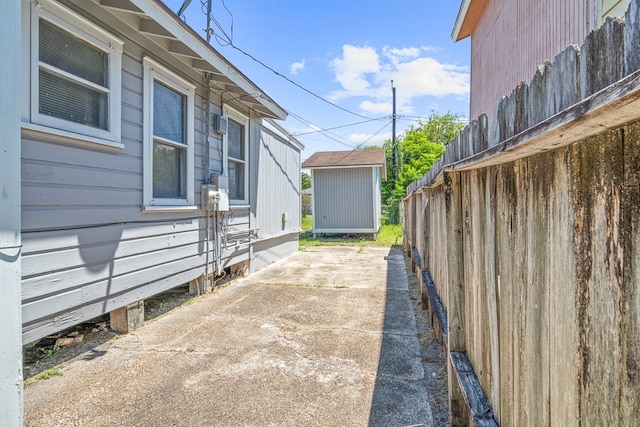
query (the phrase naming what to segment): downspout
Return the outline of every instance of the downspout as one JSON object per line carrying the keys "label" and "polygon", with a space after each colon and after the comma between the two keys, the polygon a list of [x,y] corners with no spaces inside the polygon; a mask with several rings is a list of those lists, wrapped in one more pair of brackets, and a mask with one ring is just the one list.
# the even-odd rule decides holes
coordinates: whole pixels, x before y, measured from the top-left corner
{"label": "downspout", "polygon": [[[0,301],[0,335],[2,339],[2,351],[0,351],[0,425],[10,425],[19,426],[23,424],[23,390],[22,353],[21,260],[21,126],[21,110],[20,106],[21,88],[21,41],[21,12],[22,2],[14,0],[0,2],[0,73],[3,77],[0,81],[0,128],[2,132],[0,139],[0,202],[0,270],[0,283],[2,287],[2,297]],[[27,97],[21,102],[29,102]]]}
{"label": "downspout", "polygon": [[[252,221],[252,200],[251,196],[252,182],[251,176],[252,170],[251,166],[252,160],[251,150],[252,144],[253,120],[254,122],[253,111],[251,107],[249,110],[249,114],[247,142],[247,151],[246,155],[247,159],[246,166],[245,179],[247,179],[247,194],[246,196],[249,208],[248,217],[249,240],[248,245],[248,271],[251,271],[251,262],[254,250],[254,244],[251,239]],[[255,128],[257,132],[261,132],[261,126],[257,127],[257,121]]]}

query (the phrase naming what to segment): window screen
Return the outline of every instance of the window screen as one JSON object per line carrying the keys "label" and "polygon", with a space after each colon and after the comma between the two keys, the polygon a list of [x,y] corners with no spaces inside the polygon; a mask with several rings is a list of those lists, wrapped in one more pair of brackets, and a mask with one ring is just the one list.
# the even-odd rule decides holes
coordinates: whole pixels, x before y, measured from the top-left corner
{"label": "window screen", "polygon": [[[153,133],[154,137],[153,152],[153,198],[186,198],[186,156],[187,148],[183,145],[185,141],[185,111],[186,96],[154,80],[153,91]],[[181,145],[173,145],[169,142],[175,142]]]}
{"label": "window screen", "polygon": [[184,134],[184,130],[185,96],[156,81],[155,80],[153,90],[154,98],[153,103],[154,107],[153,128],[154,136],[181,143],[185,143]]}
{"label": "window screen", "polygon": [[245,130],[243,125],[232,120],[229,120],[228,131],[228,160],[229,182],[229,195],[231,199],[238,200],[244,200],[245,196],[244,192],[245,186],[245,143],[244,132]]}
{"label": "window screen", "polygon": [[40,19],[39,32],[39,113],[105,130],[109,129],[108,59],[108,54],[44,19]]}
{"label": "window screen", "polygon": [[186,198],[185,178],[186,164],[185,150],[180,148],[157,142],[153,143],[153,197],[158,198]]}

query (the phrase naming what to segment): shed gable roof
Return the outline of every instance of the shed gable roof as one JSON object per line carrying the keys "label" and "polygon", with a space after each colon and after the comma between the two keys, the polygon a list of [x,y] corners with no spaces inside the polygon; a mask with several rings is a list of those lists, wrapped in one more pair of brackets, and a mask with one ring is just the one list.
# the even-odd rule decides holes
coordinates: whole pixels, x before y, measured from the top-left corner
{"label": "shed gable roof", "polygon": [[316,152],[302,164],[303,168],[313,169],[324,168],[347,167],[381,167],[383,178],[386,174],[386,153],[384,149],[378,149],[374,150],[333,151],[327,152]]}

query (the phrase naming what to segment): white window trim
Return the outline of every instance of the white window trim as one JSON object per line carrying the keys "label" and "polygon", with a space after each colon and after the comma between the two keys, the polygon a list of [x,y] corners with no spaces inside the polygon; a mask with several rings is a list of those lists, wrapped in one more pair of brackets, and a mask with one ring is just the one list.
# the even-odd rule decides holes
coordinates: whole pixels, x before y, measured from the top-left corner
{"label": "white window trim", "polygon": [[[244,163],[245,167],[244,174],[244,199],[229,199],[230,205],[248,205],[249,201],[249,186],[248,184],[250,175],[249,174],[249,143],[248,145],[249,137],[249,119],[247,117],[231,107],[225,105],[223,108],[223,114],[228,118],[244,126],[244,150],[245,156]],[[224,139],[224,167],[225,171],[229,172],[229,158],[228,151],[229,145],[228,138],[228,134],[224,134]]]}
{"label": "white window trim", "polygon": [[596,5],[597,27],[601,26],[609,15],[623,20],[625,19],[625,13],[630,4],[630,0],[597,0]]}
{"label": "white window trim", "polygon": [[[143,57],[143,64],[144,71],[143,80],[143,201],[144,211],[151,212],[192,210],[197,208],[194,201],[194,116],[195,102],[195,86],[179,77],[148,57]],[[186,165],[187,169],[186,174],[187,195],[186,199],[161,198],[153,198],[153,87],[156,80],[181,93],[187,97],[186,108]]]}
{"label": "white window trim", "polygon": [[[122,90],[121,81],[123,42],[100,28],[70,11],[57,3],[50,0],[42,0],[32,3],[30,32],[31,44],[30,73],[30,123],[53,129],[52,133],[66,133],[84,135],[92,138],[91,142],[99,145],[102,140],[108,141],[105,145],[110,146],[121,141],[121,94]],[[45,19],[109,54],[109,130],[98,129],[39,113],[39,18]]]}

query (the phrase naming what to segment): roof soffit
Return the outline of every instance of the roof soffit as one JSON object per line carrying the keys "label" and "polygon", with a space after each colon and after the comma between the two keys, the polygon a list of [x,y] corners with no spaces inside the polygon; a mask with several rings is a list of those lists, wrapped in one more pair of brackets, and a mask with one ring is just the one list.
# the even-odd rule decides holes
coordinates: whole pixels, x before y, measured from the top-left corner
{"label": "roof soffit", "polygon": [[140,33],[190,68],[211,74],[214,85],[222,90],[234,93],[234,98],[251,107],[261,116],[279,119],[285,119],[286,111],[268,96],[221,55],[191,28],[177,18],[175,14],[159,0],[92,0],[95,4],[100,5],[134,30]]}
{"label": "roof soffit", "polygon": [[486,4],[487,0],[462,0],[461,5],[452,32],[451,36],[456,42],[470,36],[475,28],[477,22]]}

